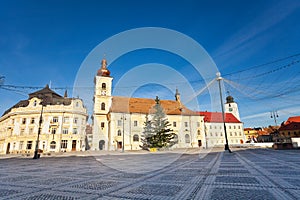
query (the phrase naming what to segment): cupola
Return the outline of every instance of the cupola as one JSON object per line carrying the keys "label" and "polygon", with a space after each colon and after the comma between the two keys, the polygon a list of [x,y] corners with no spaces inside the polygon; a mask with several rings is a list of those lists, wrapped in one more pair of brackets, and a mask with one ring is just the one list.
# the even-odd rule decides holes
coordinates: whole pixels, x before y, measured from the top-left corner
{"label": "cupola", "polygon": [[107,68],[107,63],[106,59],[102,59],[101,63],[101,67],[97,72],[97,76],[101,76],[108,77],[110,76],[110,72]]}

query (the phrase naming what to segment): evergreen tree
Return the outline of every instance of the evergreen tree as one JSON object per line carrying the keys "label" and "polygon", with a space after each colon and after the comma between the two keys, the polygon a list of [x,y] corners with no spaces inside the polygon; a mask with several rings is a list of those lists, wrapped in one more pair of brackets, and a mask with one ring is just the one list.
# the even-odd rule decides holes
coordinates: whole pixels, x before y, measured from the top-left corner
{"label": "evergreen tree", "polygon": [[146,116],[146,119],[144,123],[144,129],[142,137],[141,136],[141,141],[143,144],[144,145],[140,146],[142,149],[147,149],[151,147],[151,142],[154,134],[152,125],[152,121],[150,119],[149,121],[148,113]]}
{"label": "evergreen tree", "polygon": [[143,147],[152,148],[160,148],[170,146],[171,142],[175,135],[176,134],[172,132],[173,130],[167,127],[171,126],[171,125],[167,119],[163,109],[160,104],[158,97],[155,98],[156,103],[154,107],[153,106],[154,112],[152,118],[152,120],[149,120],[148,116],[146,116],[146,120],[144,124],[145,125],[144,130],[144,138],[142,139],[143,145]]}

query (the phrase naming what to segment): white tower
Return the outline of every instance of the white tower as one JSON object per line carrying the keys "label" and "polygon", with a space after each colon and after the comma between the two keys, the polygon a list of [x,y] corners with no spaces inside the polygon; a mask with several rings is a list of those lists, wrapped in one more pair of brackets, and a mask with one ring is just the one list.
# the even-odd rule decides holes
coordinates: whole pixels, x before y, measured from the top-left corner
{"label": "white tower", "polygon": [[107,117],[112,101],[112,82],[113,78],[110,76],[110,72],[107,68],[107,63],[104,58],[101,63],[101,68],[98,70],[94,80],[95,87],[94,90],[94,97],[93,120],[93,139],[92,150],[108,150],[109,132],[108,121]]}
{"label": "white tower", "polygon": [[226,97],[225,110],[226,113],[232,113],[240,122],[239,109],[238,111],[238,106],[236,102],[234,102],[234,98],[233,97],[229,95],[229,96]]}

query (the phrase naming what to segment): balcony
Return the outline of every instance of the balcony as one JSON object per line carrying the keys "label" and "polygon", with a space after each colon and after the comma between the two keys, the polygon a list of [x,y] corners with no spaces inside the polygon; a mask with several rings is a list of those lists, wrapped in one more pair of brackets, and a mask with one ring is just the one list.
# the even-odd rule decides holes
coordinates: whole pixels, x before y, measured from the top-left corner
{"label": "balcony", "polygon": [[53,127],[58,127],[59,126],[59,122],[57,121],[50,121],[50,126]]}

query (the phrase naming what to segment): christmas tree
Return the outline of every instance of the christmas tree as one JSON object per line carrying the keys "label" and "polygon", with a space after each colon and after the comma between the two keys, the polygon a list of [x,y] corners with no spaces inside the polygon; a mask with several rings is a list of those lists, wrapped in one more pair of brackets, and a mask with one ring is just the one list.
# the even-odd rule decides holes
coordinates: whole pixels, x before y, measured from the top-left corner
{"label": "christmas tree", "polygon": [[174,131],[168,127],[172,125],[170,123],[167,119],[167,117],[160,103],[160,101],[158,97],[157,96],[155,100],[156,104],[153,108],[152,118],[150,121],[148,115],[146,115],[146,120],[144,124],[144,129],[142,141],[143,145],[142,148],[161,148],[170,146],[172,140],[175,136],[175,133],[171,132]]}

